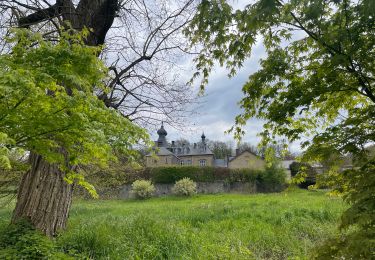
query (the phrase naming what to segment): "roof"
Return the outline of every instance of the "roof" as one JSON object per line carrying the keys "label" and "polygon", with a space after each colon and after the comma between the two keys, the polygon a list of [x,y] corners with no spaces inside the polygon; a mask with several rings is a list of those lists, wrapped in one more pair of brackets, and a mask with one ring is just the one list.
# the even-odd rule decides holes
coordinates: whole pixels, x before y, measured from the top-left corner
{"label": "roof", "polygon": [[[202,138],[201,142],[197,143],[193,145],[187,145],[183,144],[179,146],[175,146],[173,141],[172,144],[168,144],[166,137],[167,133],[162,122],[161,126],[157,133],[159,136],[158,140],[155,142],[155,146],[159,148],[156,154],[159,155],[166,155],[183,156],[206,155],[213,155],[213,153],[208,147],[206,142],[205,141],[205,136],[203,132],[201,138]],[[150,157],[151,153],[147,155]]]}
{"label": "roof", "polygon": [[182,156],[201,155],[213,155],[213,152],[205,145],[204,147],[201,143],[201,145],[195,145],[197,146],[189,145],[191,146],[173,147],[168,148],[170,149],[174,149],[174,154],[178,156]]}
{"label": "roof", "polygon": [[[170,155],[174,155],[173,153],[166,148],[164,147],[159,147],[157,148],[158,152],[157,150],[156,155],[163,156]],[[145,156],[152,156],[152,153],[150,153]]]}
{"label": "roof", "polygon": [[[177,156],[177,157],[201,155],[213,155],[213,153],[208,147],[202,148],[204,147],[198,147],[198,145],[195,149],[194,146],[189,146],[185,147],[174,147],[174,152],[172,152],[172,147],[158,147],[154,149],[157,149],[156,155],[162,156],[171,155]],[[150,156],[153,154],[151,153],[150,153],[145,156]]]}
{"label": "roof", "polygon": [[235,159],[240,156],[246,152],[251,154],[262,160],[264,159],[262,158],[253,152],[249,150],[248,151],[247,149],[243,151],[237,155],[233,157],[229,157],[229,161],[231,161]]}
{"label": "roof", "polygon": [[167,134],[166,129],[165,131],[164,127],[162,123],[161,127],[157,132],[157,133],[160,137],[160,135],[166,136]]}

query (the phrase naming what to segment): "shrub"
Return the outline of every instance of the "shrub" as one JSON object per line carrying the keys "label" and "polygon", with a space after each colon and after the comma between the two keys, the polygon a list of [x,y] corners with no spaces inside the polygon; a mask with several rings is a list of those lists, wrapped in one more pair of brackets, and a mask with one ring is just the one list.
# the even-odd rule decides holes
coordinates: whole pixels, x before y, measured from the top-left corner
{"label": "shrub", "polygon": [[208,167],[186,166],[176,166],[172,167],[164,167],[146,168],[140,175],[145,179],[152,179],[154,183],[166,183],[164,184],[174,183],[179,180],[183,178],[188,178],[196,182],[205,182],[224,181],[232,183],[233,182],[255,182],[256,178],[262,171],[250,169],[234,169],[222,168]]}
{"label": "shrub", "polygon": [[195,181],[204,182],[211,182],[215,180],[215,168],[211,167],[206,167],[186,166],[180,167],[182,166],[177,166],[173,167],[164,167],[150,168],[146,170],[152,179],[154,183],[174,183],[179,180],[183,178],[188,178]]}
{"label": "shrub", "polygon": [[197,186],[195,182],[188,178],[184,178],[176,182],[172,189],[172,192],[177,195],[182,196],[191,196],[196,193],[196,186]]}
{"label": "shrub", "polygon": [[241,182],[255,182],[260,174],[264,173],[263,172],[262,170],[246,169],[230,169],[227,175],[224,180],[226,180],[230,183]]}
{"label": "shrub", "polygon": [[1,228],[0,233],[0,259],[72,259],[60,252],[58,252],[52,240],[51,240],[40,232],[34,229],[32,225],[26,220],[22,220],[17,223],[9,225]]}
{"label": "shrub", "polygon": [[302,173],[306,174],[305,180],[304,180],[297,185],[300,186],[298,187],[307,189],[310,185],[315,185],[316,183],[316,178],[317,174],[313,167],[309,164],[307,163],[293,162],[289,167],[291,172],[291,176],[294,177],[299,173],[304,172]]}
{"label": "shrub", "polygon": [[151,181],[145,180],[137,180],[132,183],[132,193],[135,194],[136,197],[142,199],[150,198],[153,194],[155,192],[155,188]]}
{"label": "shrub", "polygon": [[285,187],[286,183],[286,173],[283,168],[274,166],[265,169],[265,171],[261,173],[257,176],[257,179],[260,191],[267,192],[273,192],[282,190]]}

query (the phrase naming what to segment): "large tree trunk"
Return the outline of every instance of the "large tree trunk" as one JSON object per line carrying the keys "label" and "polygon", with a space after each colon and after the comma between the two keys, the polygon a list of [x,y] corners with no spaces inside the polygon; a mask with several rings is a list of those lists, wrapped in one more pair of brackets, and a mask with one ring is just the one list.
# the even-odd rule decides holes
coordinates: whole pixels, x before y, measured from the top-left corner
{"label": "large tree trunk", "polygon": [[[16,207],[13,213],[12,221],[13,223],[22,218],[30,220],[33,225],[44,233],[49,236],[54,236],[59,229],[65,229],[72,198],[73,187],[63,180],[65,175],[56,164],[51,164],[43,159],[40,155],[31,153],[30,158],[31,168],[23,177],[19,188]],[[85,27],[90,28],[91,32],[85,42],[87,45],[96,46],[104,43],[105,37],[108,31],[111,27],[118,9],[118,0],[80,0],[76,8],[75,7],[72,0],[56,0],[55,4],[44,10],[41,10],[20,19],[18,24],[22,27],[26,27],[55,17],[60,16],[64,22],[69,21],[73,28],[80,30]]]}
{"label": "large tree trunk", "polygon": [[47,163],[40,155],[31,152],[30,157],[31,169],[23,176],[18,190],[17,203],[12,216],[12,224],[23,218],[28,220],[38,229],[47,235],[52,236],[56,235],[57,231],[65,228],[72,199],[73,185],[68,184],[64,179],[65,174],[60,170],[56,164]]}

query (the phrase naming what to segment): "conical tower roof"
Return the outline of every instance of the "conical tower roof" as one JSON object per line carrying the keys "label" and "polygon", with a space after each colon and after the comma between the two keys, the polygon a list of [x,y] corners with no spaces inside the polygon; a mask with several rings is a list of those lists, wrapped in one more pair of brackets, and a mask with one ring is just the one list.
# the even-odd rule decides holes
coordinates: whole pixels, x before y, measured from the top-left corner
{"label": "conical tower roof", "polygon": [[164,129],[163,122],[162,123],[162,124],[160,128],[157,132],[158,135],[161,136],[166,136],[167,135],[167,131]]}

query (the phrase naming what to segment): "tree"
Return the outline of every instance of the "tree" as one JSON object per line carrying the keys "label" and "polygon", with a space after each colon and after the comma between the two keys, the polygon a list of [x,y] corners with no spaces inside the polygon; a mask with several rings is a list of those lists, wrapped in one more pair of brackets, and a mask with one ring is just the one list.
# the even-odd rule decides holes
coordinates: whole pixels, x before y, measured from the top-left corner
{"label": "tree", "polygon": [[[99,109],[104,104],[110,114],[120,111],[123,116],[143,126],[157,124],[162,120],[172,123],[173,118],[180,118],[183,122],[186,106],[194,102],[193,92],[184,85],[178,83],[178,75],[169,72],[178,71],[177,61],[181,61],[185,46],[185,40],[179,36],[182,29],[189,21],[192,15],[193,1],[179,2],[175,3],[172,9],[164,0],[159,5],[157,2],[108,0],[89,1],[85,0],[28,1],[3,0],[0,4],[1,20],[0,31],[3,37],[9,35],[10,28],[17,26],[33,31],[42,32],[42,37],[48,41],[55,42],[60,40],[62,28],[78,31],[89,29],[82,39],[87,46],[101,46],[105,43],[104,48],[97,49],[95,54],[105,61],[109,72],[109,77],[102,78],[106,87],[91,89],[99,99],[97,103]],[[22,179],[18,192],[17,204],[13,216],[13,222],[22,217],[28,217],[34,225],[49,235],[55,235],[57,230],[65,227],[72,195],[72,185],[65,181],[66,174],[75,172],[78,164],[68,164],[62,169],[52,162],[57,158],[66,158],[74,160],[78,158],[93,161],[97,154],[101,154],[108,146],[98,147],[94,156],[82,157],[73,153],[59,142],[53,141],[45,143],[47,151],[53,145],[60,153],[47,154],[39,145],[39,150],[21,143],[25,140],[20,140],[19,143],[31,150],[29,160],[31,167]],[[108,126],[104,124],[98,125],[97,131],[92,134],[98,138],[102,132],[107,133],[116,123],[107,120]],[[128,131],[122,133],[124,137],[141,136],[136,134],[138,128],[124,128],[119,123],[118,127]],[[0,159],[3,165],[8,164],[6,148],[0,147]],[[15,142],[7,135],[0,135],[0,143],[9,145]],[[10,53],[13,45],[2,42],[1,53]],[[81,118],[77,114],[77,118],[69,116],[73,125],[79,123]],[[60,121],[49,121],[40,125],[36,131],[52,122],[58,125]],[[72,87],[68,85],[66,90],[70,95]],[[51,190],[54,194],[46,193],[45,189]],[[66,131],[64,124],[59,131]],[[83,141],[89,138],[82,135]],[[42,55],[34,58],[44,58]],[[38,59],[33,60],[38,65]],[[131,144],[136,139],[130,139]]]}
{"label": "tree", "polygon": [[251,116],[265,120],[264,130],[261,134],[264,145],[279,136],[291,141],[307,138],[303,145],[306,151],[303,157],[304,161],[318,161],[333,153],[343,156],[351,153],[358,168],[335,175],[345,199],[352,206],[344,213],[341,228],[345,230],[335,246],[328,246],[324,252],[329,257],[347,257],[355,259],[369,258],[373,257],[375,229],[375,176],[369,172],[374,172],[374,156],[367,152],[366,147],[375,142],[375,20],[375,2],[370,0],[350,1],[346,0],[330,1],[326,0],[310,1],[257,0],[240,10],[235,10],[225,1],[203,0],[198,8],[198,12],[186,33],[190,36],[193,43],[202,45],[201,55],[196,59],[197,71],[192,79],[202,76],[201,87],[205,85],[215,61],[229,69],[229,76],[234,75],[236,71],[250,55],[253,47],[257,41],[262,40],[268,56],[260,61],[261,68],[250,76],[243,88],[244,98],[239,102],[244,112],[236,118],[236,123],[232,130],[238,138],[243,134],[242,127]]}
{"label": "tree", "polygon": [[[106,89],[102,82],[105,76],[106,69],[97,57],[98,48],[85,46],[80,43],[81,37],[71,32],[63,32],[57,44],[43,41],[40,35],[34,35],[24,30],[17,32],[12,41],[16,43],[11,54],[0,56],[0,84],[1,110],[0,133],[9,139],[8,149],[21,149],[30,151],[29,159],[32,163],[30,168],[21,180],[16,207],[11,221],[16,222],[23,217],[30,220],[33,225],[48,235],[54,235],[58,229],[64,228],[66,224],[66,217],[60,217],[69,212],[73,183],[83,186],[95,196],[95,191],[76,170],[79,166],[90,164],[105,165],[115,158],[113,149],[119,149],[130,157],[136,155],[131,146],[141,140],[148,141],[148,134],[114,110],[109,110],[102,101],[98,99],[94,93],[96,89]],[[55,182],[61,182],[58,186]]]}
{"label": "tree", "polygon": [[2,0],[0,6],[3,16],[0,20],[3,24],[2,35],[7,35],[9,28],[16,26],[26,27],[33,31],[43,32],[45,38],[55,40],[61,26],[69,25],[78,30],[87,27],[90,31],[85,43],[92,46],[105,45],[100,55],[109,69],[110,75],[106,83],[111,91],[98,93],[100,97],[107,105],[120,111],[131,120],[144,127],[152,127],[159,126],[161,121],[177,127],[184,123],[192,111],[192,104],[196,103],[196,93],[182,81],[180,73],[183,69],[180,65],[187,51],[187,40],[181,35],[181,31],[191,19],[195,6],[193,0],[176,1],[110,0],[99,0],[94,2],[86,0],[75,1],[69,0],[26,1]]}
{"label": "tree", "polygon": [[266,158],[267,149],[271,148],[274,152],[276,157],[280,159],[293,158],[293,156],[289,150],[287,148],[285,143],[281,142],[277,142],[259,147],[259,145],[255,146],[247,142],[239,142],[237,145],[238,152],[240,153],[246,150],[251,152],[263,158]]}
{"label": "tree", "polygon": [[259,150],[256,146],[253,145],[248,142],[239,142],[237,145],[238,152],[240,153],[244,151],[251,151],[253,153],[262,157],[264,157],[264,154],[261,154]]}
{"label": "tree", "polygon": [[[315,170],[310,164],[297,162],[295,161],[289,165],[289,169],[291,174],[291,177],[297,177],[297,178],[301,176],[300,180],[296,181],[297,183],[298,181],[298,186],[302,188],[307,188],[311,185],[312,185],[316,184],[316,180],[317,174]],[[303,171],[303,177],[302,174],[301,174]]]}
{"label": "tree", "polygon": [[176,140],[175,141],[175,146],[181,147],[182,146],[189,146],[190,144],[189,140],[188,140],[184,138],[180,138]]}
{"label": "tree", "polygon": [[210,150],[214,153],[214,157],[217,159],[226,159],[230,156],[232,155],[233,145],[231,142],[229,142],[215,141],[209,140],[207,144]]}

